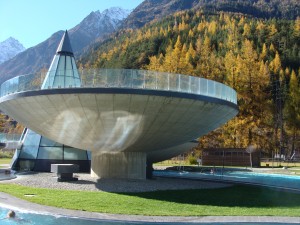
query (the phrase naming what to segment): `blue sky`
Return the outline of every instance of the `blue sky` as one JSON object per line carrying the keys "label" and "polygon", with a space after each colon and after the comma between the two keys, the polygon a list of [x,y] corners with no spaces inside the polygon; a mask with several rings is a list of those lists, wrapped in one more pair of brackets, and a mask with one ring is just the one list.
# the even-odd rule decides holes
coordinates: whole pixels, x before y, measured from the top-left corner
{"label": "blue sky", "polygon": [[10,37],[14,37],[18,40],[27,48],[34,46],[45,40],[57,31],[62,30],[70,29],[75,26],[89,14],[90,12],[99,10],[102,11],[108,8],[117,6],[126,9],[133,9],[140,4],[144,0],[0,0],[0,43]]}

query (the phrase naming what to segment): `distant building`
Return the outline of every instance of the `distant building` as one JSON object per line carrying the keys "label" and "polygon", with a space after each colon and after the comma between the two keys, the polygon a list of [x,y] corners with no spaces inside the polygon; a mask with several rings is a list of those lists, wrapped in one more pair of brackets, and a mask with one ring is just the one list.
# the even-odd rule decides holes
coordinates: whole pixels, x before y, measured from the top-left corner
{"label": "distant building", "polygon": [[[211,148],[207,149],[203,149],[202,154],[202,165],[205,166],[237,166],[250,167],[251,165],[250,159],[250,155],[246,150],[245,148]],[[260,151],[256,151],[251,154],[252,156],[252,166],[255,167],[259,167],[260,165]]]}

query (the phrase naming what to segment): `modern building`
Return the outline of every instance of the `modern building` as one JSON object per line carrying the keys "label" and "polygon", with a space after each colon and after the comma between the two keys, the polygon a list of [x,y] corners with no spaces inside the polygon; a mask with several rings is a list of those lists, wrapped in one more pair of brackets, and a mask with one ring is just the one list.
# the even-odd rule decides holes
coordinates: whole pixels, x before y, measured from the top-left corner
{"label": "modern building", "polygon": [[[66,31],[48,72],[42,84],[37,82],[41,76],[37,74],[16,77],[3,83],[1,87],[0,109],[8,115],[43,137],[64,146],[70,146],[77,149],[73,152],[78,152],[82,149],[88,149],[91,153],[91,175],[100,178],[108,177],[146,179],[146,166],[150,171],[152,163],[167,159],[189,150],[189,146],[195,145],[191,141],[217,128],[235,116],[238,112],[236,92],[231,88],[221,83],[201,78],[184,75],[141,70],[109,69],[77,70]],[[53,150],[49,148],[47,154],[37,153],[50,156]],[[40,144],[39,150],[44,150]]]}
{"label": "modern building", "polygon": [[[17,170],[24,170],[44,172],[49,172],[50,170],[51,164],[78,164],[81,172],[90,172],[90,152],[83,150],[74,148],[51,140],[29,129],[25,128],[21,137],[21,141],[22,145],[16,149],[11,165],[12,169]],[[55,88],[72,86],[73,87],[81,87],[80,79],[74,57],[67,31],[66,31],[60,43],[41,87],[41,89]]]}

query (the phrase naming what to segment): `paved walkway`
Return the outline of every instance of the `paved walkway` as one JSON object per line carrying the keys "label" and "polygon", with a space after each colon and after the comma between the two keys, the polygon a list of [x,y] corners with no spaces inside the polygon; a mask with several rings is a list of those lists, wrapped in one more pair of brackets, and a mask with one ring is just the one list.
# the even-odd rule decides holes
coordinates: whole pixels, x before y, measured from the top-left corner
{"label": "paved walkway", "polygon": [[[17,177],[16,176],[13,172],[12,174],[10,169],[0,169],[0,181],[13,179]],[[2,164],[2,166],[4,166],[7,164]]]}
{"label": "paved walkway", "polygon": [[148,180],[137,180],[115,179],[104,179],[98,180],[97,178],[93,178],[90,174],[78,173],[74,174],[78,179],[78,181],[64,182],[57,182],[57,175],[54,173],[46,173],[27,172],[23,173],[17,173],[17,179],[14,179],[6,181],[0,181],[0,183],[11,183],[26,186],[42,188],[73,190],[95,191],[116,192],[144,192],[162,190],[172,190],[201,189],[205,189],[222,188],[232,186],[232,184],[228,184],[217,182],[211,182],[196,180],[186,180],[182,183],[182,179],[159,178]]}

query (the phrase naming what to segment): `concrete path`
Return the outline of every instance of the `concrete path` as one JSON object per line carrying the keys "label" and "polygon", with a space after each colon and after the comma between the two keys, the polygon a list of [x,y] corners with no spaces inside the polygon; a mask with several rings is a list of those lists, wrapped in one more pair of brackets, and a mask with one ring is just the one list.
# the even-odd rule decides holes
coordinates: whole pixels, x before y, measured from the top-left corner
{"label": "concrete path", "polygon": [[149,216],[127,215],[106,214],[102,213],[95,213],[83,211],[78,211],[45,206],[25,201],[1,192],[0,193],[0,207],[10,209],[17,211],[50,215],[54,215],[72,217],[87,219],[105,220],[122,221],[163,222],[168,222],[172,223],[177,222],[193,222],[198,223],[231,222],[241,222],[264,223],[281,223],[300,224],[300,217],[281,217],[259,216],[218,216],[186,217],[164,216]]}
{"label": "concrete path", "polygon": [[[16,176],[8,167],[7,169],[5,168],[6,169],[1,168],[0,171],[0,181],[13,179],[17,177]],[[3,163],[2,165],[4,165]]]}

